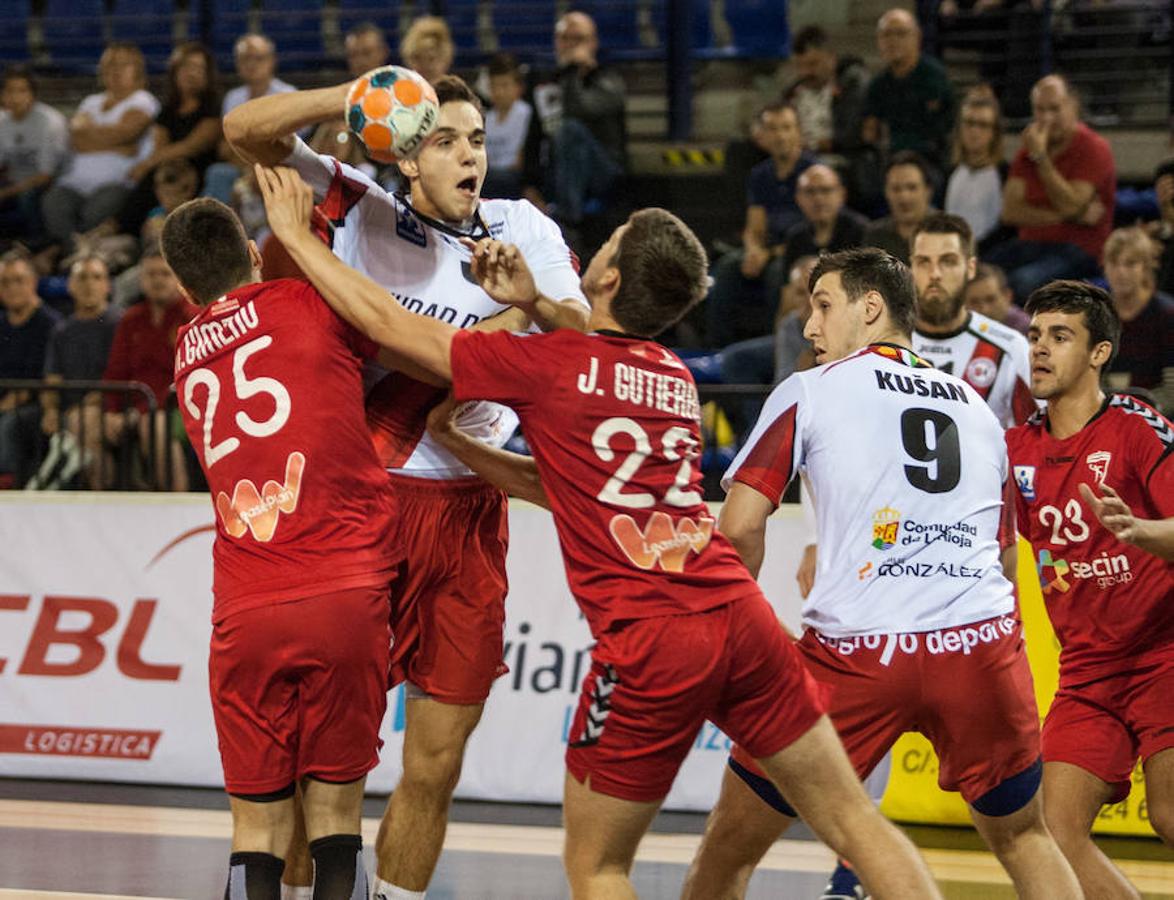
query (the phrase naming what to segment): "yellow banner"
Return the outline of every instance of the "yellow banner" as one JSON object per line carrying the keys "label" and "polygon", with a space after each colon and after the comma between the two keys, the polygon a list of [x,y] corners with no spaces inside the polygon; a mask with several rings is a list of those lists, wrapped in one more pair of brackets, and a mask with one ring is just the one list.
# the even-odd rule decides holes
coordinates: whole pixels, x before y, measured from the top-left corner
{"label": "yellow banner", "polygon": [[[967,807],[958,793],[942,792],[937,785],[938,761],[928,741],[919,734],[906,734],[894,745],[891,775],[881,808],[886,815],[898,821],[922,824],[970,824]],[[1029,659],[1034,678],[1037,701],[1042,715],[1047,711],[1057,688],[1059,648],[1045,610],[1030,545],[1021,538],[1019,557],[1019,597]],[[1121,803],[1103,808],[1092,830],[1097,833],[1120,835],[1155,835],[1148,821],[1143,777],[1139,764],[1132,775],[1133,786],[1129,797]]]}

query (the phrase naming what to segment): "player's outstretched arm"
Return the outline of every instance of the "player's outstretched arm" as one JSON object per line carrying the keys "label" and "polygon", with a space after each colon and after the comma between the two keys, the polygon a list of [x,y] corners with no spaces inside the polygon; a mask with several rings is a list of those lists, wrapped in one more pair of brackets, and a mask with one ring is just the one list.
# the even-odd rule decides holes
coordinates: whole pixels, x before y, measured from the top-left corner
{"label": "player's outstretched arm", "polygon": [[449,383],[452,377],[451,345],[456,329],[442,322],[408,312],[385,290],[369,278],[342,263],[309,229],[313,203],[312,190],[294,170],[285,167],[269,168],[257,165],[255,171],[264,200],[270,228],[330,306],[344,319],[379,344],[417,364]]}
{"label": "player's outstretched arm", "polygon": [[295,133],[311,125],[338,118],[344,109],[350,82],[333,87],[271,95],[244,102],[230,111],[223,121],[224,136],[235,151],[248,162],[257,162],[270,166],[276,165],[286,159],[293,150]]}
{"label": "player's outstretched arm", "polygon": [[730,488],[719,516],[718,528],[734,546],[751,575],[757,579],[763,561],[764,553],[766,520],[774,510],[772,502],[757,490],[743,483],[735,482]]}
{"label": "player's outstretched arm", "polygon": [[488,238],[475,242],[467,239],[463,241],[472,253],[472,273],[484,290],[497,302],[514,306],[522,310],[545,331],[566,328],[582,331],[587,329],[589,314],[579,303],[568,299],[555,300],[540,293],[523,255],[517,246]]}
{"label": "player's outstretched arm", "polygon": [[536,464],[532,458],[490,446],[468,435],[457,427],[455,419],[459,406],[450,394],[445,400],[431,411],[427,420],[428,432],[454,456],[488,482],[511,495],[550,509],[550,503],[540,479]]}
{"label": "player's outstretched arm", "polygon": [[1119,540],[1136,546],[1166,561],[1174,561],[1174,518],[1148,520],[1136,517],[1132,510],[1112,488],[1102,482],[1099,486],[1102,496],[1098,498],[1086,483],[1078,485],[1080,493],[1092,509],[1099,522]]}

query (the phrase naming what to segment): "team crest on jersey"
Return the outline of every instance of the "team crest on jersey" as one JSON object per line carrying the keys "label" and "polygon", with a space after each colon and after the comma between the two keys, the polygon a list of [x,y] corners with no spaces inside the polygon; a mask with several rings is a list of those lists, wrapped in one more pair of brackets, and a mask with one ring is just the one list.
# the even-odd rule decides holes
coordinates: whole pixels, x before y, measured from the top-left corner
{"label": "team crest on jersey", "polygon": [[[1068,562],[1063,559],[1054,559],[1049,549],[1039,550],[1037,561],[1037,571],[1042,592],[1045,596],[1051,594],[1054,590],[1064,594],[1070,589],[1070,585],[1064,576],[1069,574],[1070,568]],[[1052,569],[1052,578],[1048,577],[1044,572],[1048,569]]]}
{"label": "team crest on jersey", "polygon": [[1036,470],[1035,466],[1020,465],[1013,467],[1013,475],[1016,484],[1025,500],[1030,501],[1034,501],[1036,497],[1034,482]]}
{"label": "team crest on jersey", "polygon": [[976,357],[969,362],[965,371],[964,379],[977,388],[987,388],[994,382],[997,372],[997,364],[989,358],[983,357]]}
{"label": "team crest on jersey", "polygon": [[1111,458],[1111,452],[1107,451],[1097,451],[1090,454],[1086,457],[1086,462],[1088,466],[1093,473],[1098,484],[1103,484],[1106,478]]}
{"label": "team crest on jersey", "polygon": [[675,521],[663,511],[653,512],[642,532],[630,514],[616,514],[608,526],[615,542],[633,564],[644,571],[653,569],[658,565],[665,572],[682,572],[689,552],[700,555],[710,543],[714,526],[713,518],[701,517],[697,521],[684,517]]}
{"label": "team crest on jersey", "polygon": [[254,539],[260,542],[272,541],[281,513],[292,514],[297,507],[305,464],[305,456],[296,450],[287,457],[284,485],[268,479],[259,492],[252,479],[243,479],[236,484],[231,498],[223,491],[218,492],[216,499],[216,508],[226,531],[234,538],[242,538],[247,531],[251,532]]}
{"label": "team crest on jersey", "polygon": [[886,551],[896,544],[899,532],[901,520],[899,511],[886,506],[875,513],[873,519],[873,535],[872,546],[878,550]]}
{"label": "team crest on jersey", "polygon": [[396,235],[420,247],[425,247],[427,243],[427,236],[422,223],[407,209],[397,205],[396,212]]}

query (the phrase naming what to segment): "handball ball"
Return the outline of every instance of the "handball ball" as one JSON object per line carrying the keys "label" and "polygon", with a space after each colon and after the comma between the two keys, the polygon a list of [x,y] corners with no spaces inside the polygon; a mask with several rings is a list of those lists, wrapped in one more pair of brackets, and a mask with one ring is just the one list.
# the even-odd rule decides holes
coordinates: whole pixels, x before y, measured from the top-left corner
{"label": "handball ball", "polygon": [[349,128],[362,143],[371,159],[383,163],[393,163],[412,154],[430,134],[438,120],[439,108],[436,94],[432,86],[416,72],[399,66],[385,66],[372,70],[356,80],[349,89],[346,101],[346,117]]}

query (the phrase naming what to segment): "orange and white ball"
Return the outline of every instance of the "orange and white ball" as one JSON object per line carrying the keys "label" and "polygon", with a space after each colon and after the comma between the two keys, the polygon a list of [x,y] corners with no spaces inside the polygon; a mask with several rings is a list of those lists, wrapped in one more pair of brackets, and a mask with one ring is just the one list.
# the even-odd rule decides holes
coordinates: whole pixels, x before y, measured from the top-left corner
{"label": "orange and white ball", "polygon": [[398,66],[385,66],[373,70],[358,78],[351,86],[346,99],[346,119],[351,132],[361,141],[371,159],[384,163],[393,163],[414,153],[435,127],[440,112],[435,89],[421,76],[412,70]]}

